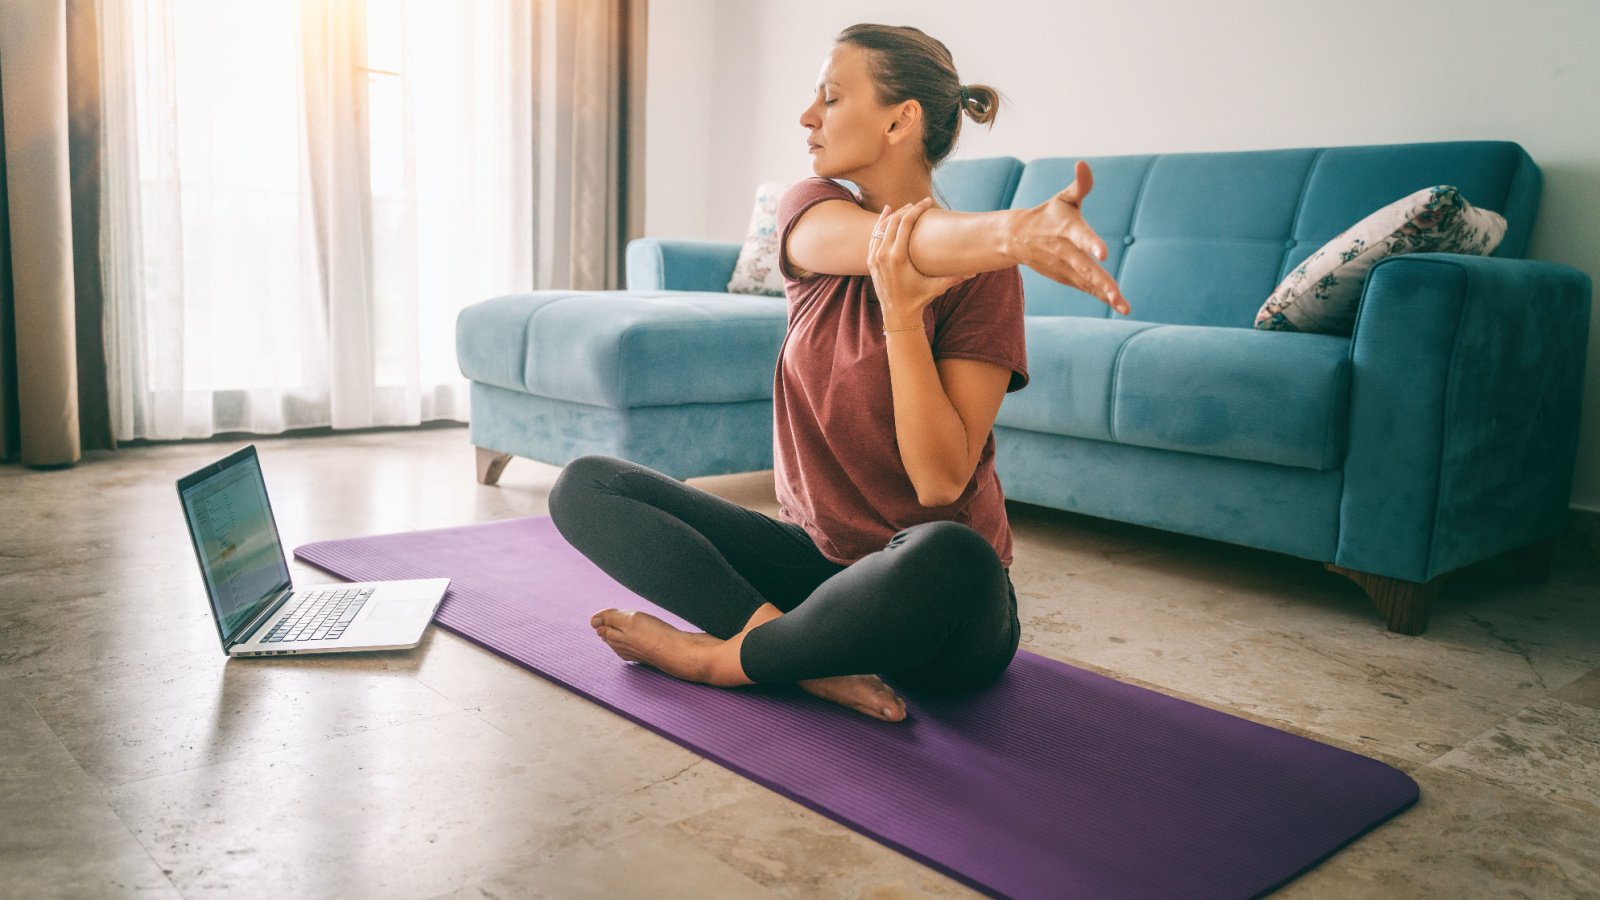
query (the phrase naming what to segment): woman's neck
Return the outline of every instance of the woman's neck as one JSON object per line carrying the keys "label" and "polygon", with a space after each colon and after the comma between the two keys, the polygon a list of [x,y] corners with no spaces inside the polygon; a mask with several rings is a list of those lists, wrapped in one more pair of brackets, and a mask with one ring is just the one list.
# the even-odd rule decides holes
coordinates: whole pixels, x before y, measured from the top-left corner
{"label": "woman's neck", "polygon": [[930,174],[926,170],[885,174],[860,173],[860,180],[853,179],[861,191],[863,208],[877,214],[887,205],[891,212],[905,205],[914,203],[932,195],[932,183]]}

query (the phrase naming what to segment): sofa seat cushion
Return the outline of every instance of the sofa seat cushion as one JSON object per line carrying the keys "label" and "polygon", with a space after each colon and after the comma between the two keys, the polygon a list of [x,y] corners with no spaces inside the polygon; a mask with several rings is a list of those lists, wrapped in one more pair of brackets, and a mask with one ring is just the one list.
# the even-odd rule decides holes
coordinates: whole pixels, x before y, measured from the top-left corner
{"label": "sofa seat cushion", "polygon": [[618,409],[698,403],[732,403],[771,398],[773,375],[786,323],[786,302],[783,298],[674,291],[542,291],[497,297],[464,309],[457,319],[457,353],[462,375],[472,380],[543,397]]}
{"label": "sofa seat cushion", "polygon": [[1117,319],[1032,316],[1027,319],[1028,352],[1034,389],[1007,396],[995,423],[1003,427],[1318,470],[1338,468],[1343,459],[1349,385],[1349,339],[1325,335],[1254,331],[1224,327],[1161,325]]}

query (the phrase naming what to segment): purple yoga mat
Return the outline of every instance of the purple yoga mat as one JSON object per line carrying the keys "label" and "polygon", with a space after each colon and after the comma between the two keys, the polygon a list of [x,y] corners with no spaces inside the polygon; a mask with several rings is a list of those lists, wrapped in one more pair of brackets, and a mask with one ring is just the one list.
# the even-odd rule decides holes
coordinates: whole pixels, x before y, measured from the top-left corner
{"label": "purple yoga mat", "polygon": [[297,558],[350,580],[450,577],[453,581],[436,619],[442,626],[775,791],[986,893],[1019,897],[1243,897],[1261,895],[1287,882],[1416,801],[1419,789],[1409,776],[1381,762],[1022,651],[996,685],[968,697],[938,698],[903,690],[910,718],[885,724],[780,684],[723,689],[685,683],[616,657],[587,626],[592,613],[611,606],[647,610],[682,628],[688,625],[622,587],[569,545],[545,516],[434,530],[309,544],[296,550]]}

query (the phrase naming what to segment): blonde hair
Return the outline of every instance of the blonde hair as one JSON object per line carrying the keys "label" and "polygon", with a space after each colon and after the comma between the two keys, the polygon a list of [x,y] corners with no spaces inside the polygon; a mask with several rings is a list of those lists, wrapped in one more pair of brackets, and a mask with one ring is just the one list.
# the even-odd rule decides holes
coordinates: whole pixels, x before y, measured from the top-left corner
{"label": "blonde hair", "polygon": [[868,67],[874,81],[879,104],[887,106],[915,99],[923,109],[923,149],[930,168],[936,166],[952,152],[959,136],[963,111],[976,122],[992,127],[1001,99],[998,90],[983,84],[961,84],[947,45],[914,27],[858,24],[844,29],[836,38],[836,43],[847,43],[869,50]]}

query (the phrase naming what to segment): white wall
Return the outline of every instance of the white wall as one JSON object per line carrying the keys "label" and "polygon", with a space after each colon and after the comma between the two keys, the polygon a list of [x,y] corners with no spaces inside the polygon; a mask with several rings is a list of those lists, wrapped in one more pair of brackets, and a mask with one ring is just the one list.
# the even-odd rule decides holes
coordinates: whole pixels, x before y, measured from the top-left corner
{"label": "white wall", "polygon": [[[746,226],[756,183],[795,180],[811,174],[798,117],[808,102],[823,58],[841,28],[861,20],[919,27],[948,44],[964,81],[990,83],[1006,96],[992,132],[968,122],[953,158],[1010,155],[1022,158],[1246,149],[1468,139],[1505,139],[1519,142],[1540,166],[1546,181],[1529,256],[1573,265],[1600,282],[1600,17],[1600,4],[1589,0],[1545,0],[1521,5],[1499,0],[1350,0],[1342,2],[1139,0],[1117,3],[1035,0],[935,3],[918,0],[652,0],[647,213],[650,235],[739,240]],[[1587,389],[1573,505],[1600,511],[1600,315],[1591,322]]]}
{"label": "white wall", "polygon": [[707,158],[711,145],[712,98],[711,91],[715,53],[716,5],[708,0],[651,0],[647,14],[646,85],[645,234],[654,236],[697,237],[710,233],[707,222]]}

